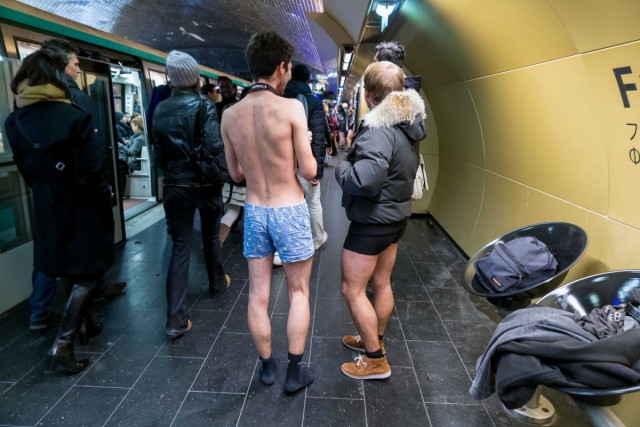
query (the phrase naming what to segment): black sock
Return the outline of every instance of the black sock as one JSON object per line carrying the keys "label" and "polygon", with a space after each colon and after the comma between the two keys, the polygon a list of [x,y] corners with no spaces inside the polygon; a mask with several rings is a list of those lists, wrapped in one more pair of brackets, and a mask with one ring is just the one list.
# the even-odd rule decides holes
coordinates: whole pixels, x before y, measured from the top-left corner
{"label": "black sock", "polygon": [[378,339],[379,341],[383,341],[384,337],[384,335],[378,335]]}
{"label": "black sock", "polygon": [[367,352],[365,352],[367,358],[371,359],[382,358],[384,357],[384,354],[383,354],[381,349],[380,348],[376,351],[371,353]]}
{"label": "black sock", "polygon": [[289,361],[287,371],[287,377],[283,387],[284,392],[289,393],[295,392],[311,384],[314,379],[314,372],[309,368],[300,365],[304,354],[296,355],[288,353],[288,357]]}
{"label": "black sock", "polygon": [[278,369],[277,361],[272,354],[270,357],[266,359],[260,358],[262,365],[260,369],[260,378],[262,383],[266,385],[273,385],[277,379]]}

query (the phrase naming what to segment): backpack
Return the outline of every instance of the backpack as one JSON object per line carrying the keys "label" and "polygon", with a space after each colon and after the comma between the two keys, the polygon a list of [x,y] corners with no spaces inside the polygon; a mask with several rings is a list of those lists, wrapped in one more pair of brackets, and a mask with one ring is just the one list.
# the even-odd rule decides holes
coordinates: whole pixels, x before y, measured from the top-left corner
{"label": "backpack", "polygon": [[558,264],[554,255],[544,243],[532,236],[522,236],[505,243],[499,241],[489,254],[475,261],[476,277],[481,285],[491,292],[503,292],[509,289],[525,288],[535,284],[541,283],[555,276]]}
{"label": "backpack", "polygon": [[204,185],[208,184],[221,185],[225,182],[230,182],[230,177],[224,152],[222,152],[215,156],[211,154],[204,144],[204,126],[206,122],[206,101],[202,100],[200,104],[197,113],[194,134],[195,143],[190,152],[190,161],[192,169],[200,182]]}

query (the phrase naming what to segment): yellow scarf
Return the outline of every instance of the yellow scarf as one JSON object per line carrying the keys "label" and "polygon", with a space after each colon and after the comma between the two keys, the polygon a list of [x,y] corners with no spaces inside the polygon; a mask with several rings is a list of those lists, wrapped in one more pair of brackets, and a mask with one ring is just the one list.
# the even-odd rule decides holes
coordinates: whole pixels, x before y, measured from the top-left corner
{"label": "yellow scarf", "polygon": [[29,86],[27,80],[24,80],[17,85],[16,106],[20,108],[37,103],[38,102],[47,101],[71,103],[70,99],[66,98],[63,90],[51,84],[33,86]]}

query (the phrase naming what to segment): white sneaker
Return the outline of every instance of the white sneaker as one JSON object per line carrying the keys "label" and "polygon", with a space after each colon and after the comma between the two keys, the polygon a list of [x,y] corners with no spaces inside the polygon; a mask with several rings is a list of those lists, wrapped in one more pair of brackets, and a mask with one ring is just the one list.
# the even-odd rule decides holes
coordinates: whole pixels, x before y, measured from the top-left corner
{"label": "white sneaker", "polygon": [[282,266],[283,264],[283,263],[278,253],[279,252],[275,252],[274,254],[273,261],[273,265],[278,266]]}
{"label": "white sneaker", "polygon": [[314,245],[316,251],[318,250],[327,242],[328,238],[328,234],[325,232],[324,231],[322,242],[318,245]]}

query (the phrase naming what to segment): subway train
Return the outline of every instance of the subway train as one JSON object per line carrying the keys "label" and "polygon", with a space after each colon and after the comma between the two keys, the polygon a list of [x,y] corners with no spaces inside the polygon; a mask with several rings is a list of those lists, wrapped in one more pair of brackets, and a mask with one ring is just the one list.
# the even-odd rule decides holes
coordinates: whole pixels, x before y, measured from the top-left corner
{"label": "subway train", "polygon": [[[166,53],[79,24],[75,22],[16,3],[3,1],[0,5],[0,31],[2,37],[0,70],[3,88],[0,103],[0,115],[5,118],[14,109],[9,85],[22,59],[39,48],[41,43],[48,39],[57,38],[67,39],[80,51],[79,58],[82,71],[79,85],[91,97],[98,115],[101,141],[110,148],[111,156],[108,161],[112,186],[116,192],[113,209],[115,228],[114,245],[125,241],[125,221],[138,213],[156,205],[162,198],[162,178],[150,160],[148,147],[143,147],[140,159],[140,169],[132,171],[123,187],[123,194],[119,194],[118,180],[123,178],[117,172],[116,113],[139,113],[146,119],[146,110],[152,89],[167,82],[164,60]],[[1,304],[0,312],[10,308],[28,295],[28,288],[13,288],[31,269],[30,207],[27,188],[21,180],[12,159],[7,142],[3,141],[0,133],[0,199],[2,206],[0,212],[0,269],[3,273],[2,287],[6,292]],[[220,76],[227,76],[240,88],[249,85],[248,81],[201,65],[203,83],[213,82]]]}
{"label": "subway train", "polygon": [[[640,283],[640,204],[637,187],[640,182],[640,25],[640,1],[603,2],[598,0],[463,0],[349,0],[301,1],[284,15],[264,13],[261,7],[286,8],[289,2],[256,0],[244,2],[211,2],[218,14],[227,13],[228,34],[268,22],[274,31],[286,31],[305,21],[322,60],[328,45],[336,75],[332,77],[339,102],[352,102],[365,114],[362,74],[374,58],[378,42],[394,40],[405,46],[404,72],[408,76],[419,76],[427,113],[427,137],[421,144],[429,186],[422,199],[413,203],[411,232],[404,238],[394,277],[397,294],[392,330],[403,338],[388,345],[395,376],[387,382],[347,384],[335,373],[336,331],[352,321],[340,298],[339,273],[341,242],[334,241],[345,232],[338,188],[329,172],[322,181],[326,216],[330,217],[329,244],[315,267],[315,325],[308,363],[326,371],[305,394],[284,402],[255,385],[242,369],[254,369],[255,359],[234,347],[249,345],[237,307],[247,304],[246,287],[232,293],[231,309],[198,298],[193,310],[220,320],[219,335],[198,335],[209,347],[203,350],[191,340],[196,356],[180,346],[167,346],[143,335],[155,352],[133,380],[126,382],[133,366],[117,379],[93,370],[78,385],[115,385],[104,395],[108,414],[98,414],[99,423],[168,424],[206,423],[227,415],[230,425],[279,424],[288,416],[298,425],[528,425],[504,412],[497,400],[475,401],[468,396],[468,386],[476,371],[475,362],[503,314],[469,284],[469,262],[503,238],[533,228],[552,235],[560,224],[573,224],[585,233],[580,253],[553,286],[561,296],[561,286],[591,279],[590,286],[606,282],[608,272],[628,271],[631,289]],[[116,111],[133,111],[137,98],[144,112],[152,88],[167,81],[163,61],[166,53],[14,1],[0,0],[1,82],[6,89],[20,59],[50,37],[64,37],[81,49],[82,85],[97,103],[107,145],[113,138]],[[0,313],[8,311],[29,296],[31,264],[29,192],[0,141]],[[627,394],[610,407],[576,406],[564,393],[550,391],[557,413],[550,425],[637,425],[639,394]],[[129,176],[123,201],[114,206],[116,243],[139,255],[126,241],[123,224],[131,215],[161,200],[162,178],[145,157],[141,174]],[[139,1],[123,2],[155,19],[174,12],[181,29],[185,47],[196,47],[196,18],[205,11],[190,9],[196,2]],[[35,425],[39,420],[56,421],[66,407],[59,403],[51,413],[42,411],[35,419],[0,410],[0,424]],[[227,74],[237,86],[249,86],[245,73],[202,67],[203,81]],[[153,302],[137,301],[126,307],[144,321],[155,322]],[[111,369],[127,348],[111,354],[107,343],[95,350]],[[135,239],[147,245],[163,245],[164,232],[160,226],[152,230],[161,237],[138,235]],[[173,357],[191,376],[184,385],[167,360]],[[0,92],[0,119],[12,110],[10,93]],[[135,418],[135,406],[154,408],[148,422]],[[18,394],[21,378],[7,376],[8,394]],[[240,263],[238,246],[226,249],[232,269]],[[275,319],[283,318],[287,301],[273,300]],[[175,389],[184,394],[179,402],[161,400]],[[550,422],[546,398],[539,418]],[[31,365],[19,372],[33,383]],[[135,339],[123,332],[125,344],[135,347]],[[156,284],[147,277],[138,280],[150,289]],[[596,306],[602,295],[594,292],[588,296]],[[171,376],[166,383],[145,373]],[[146,355],[151,349],[134,347]],[[123,204],[137,202],[129,211]],[[158,263],[150,251],[143,254]],[[236,272],[243,281],[247,271]],[[75,408],[66,396],[63,403]]]}

